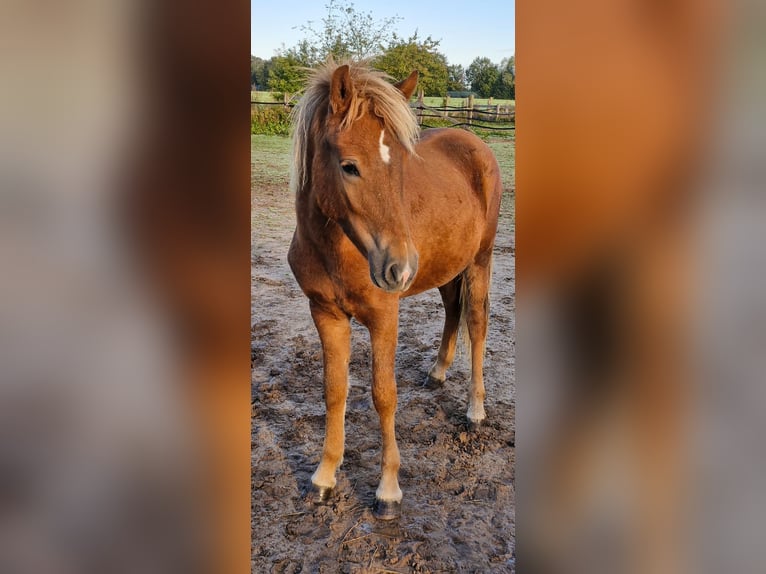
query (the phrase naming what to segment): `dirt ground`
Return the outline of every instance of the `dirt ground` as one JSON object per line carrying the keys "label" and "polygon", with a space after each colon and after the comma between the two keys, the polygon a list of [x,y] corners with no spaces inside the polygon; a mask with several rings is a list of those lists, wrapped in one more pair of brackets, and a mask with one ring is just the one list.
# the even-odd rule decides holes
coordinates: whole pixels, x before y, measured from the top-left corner
{"label": "dirt ground", "polygon": [[353,322],[345,456],[334,494],[326,505],[314,505],[303,498],[321,454],[324,420],[321,347],[307,304],[287,265],[286,255],[294,225],[293,200],[284,181],[253,169],[252,337],[252,573],[515,572],[514,498],[515,418],[514,348],[515,300],[513,198],[511,186],[506,186],[495,252],[491,315],[485,367],[487,424],[476,432],[468,429],[465,418],[470,370],[465,352],[460,352],[442,388],[433,390],[420,386],[436,356],[444,315],[437,290],[402,300],[396,368],[398,386],[397,435],[401,456],[400,485],[404,494],[401,519],[389,522],[377,521],[370,512],[379,476],[380,452],[379,423],[371,399],[370,345],[366,329]]}

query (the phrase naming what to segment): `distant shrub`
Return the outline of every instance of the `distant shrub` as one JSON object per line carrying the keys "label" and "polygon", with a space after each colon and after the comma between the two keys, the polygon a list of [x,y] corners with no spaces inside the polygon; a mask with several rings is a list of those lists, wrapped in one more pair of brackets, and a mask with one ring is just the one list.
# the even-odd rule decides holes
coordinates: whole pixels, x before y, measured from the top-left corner
{"label": "distant shrub", "polygon": [[251,134],[274,135],[288,135],[290,126],[290,110],[282,106],[261,106],[255,105],[251,107]]}

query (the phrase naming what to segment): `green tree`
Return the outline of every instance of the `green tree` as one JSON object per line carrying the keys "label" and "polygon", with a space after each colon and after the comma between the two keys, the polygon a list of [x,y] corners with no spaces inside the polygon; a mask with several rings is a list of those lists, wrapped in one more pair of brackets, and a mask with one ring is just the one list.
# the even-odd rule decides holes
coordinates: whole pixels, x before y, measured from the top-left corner
{"label": "green tree", "polygon": [[300,90],[303,86],[305,74],[305,70],[300,61],[293,55],[288,54],[286,55],[279,55],[272,58],[272,66],[269,73],[268,84],[269,89],[276,92],[287,93],[291,94]]}
{"label": "green tree", "polygon": [[268,88],[269,74],[272,65],[272,59],[268,60],[264,60],[263,58],[257,57],[251,55],[251,85],[256,87],[259,90],[264,90]]}
{"label": "green tree", "polygon": [[283,46],[278,52],[278,56],[289,58],[293,62],[302,67],[314,67],[326,59],[321,57],[319,48],[306,39],[302,39],[294,46],[288,49]]}
{"label": "green tree", "polygon": [[466,71],[466,76],[467,80],[470,84],[472,91],[476,92],[480,97],[489,97],[493,95],[493,89],[498,79],[500,72],[496,65],[491,62],[489,58],[483,57],[476,57]]}
{"label": "green tree", "polygon": [[455,65],[448,65],[448,76],[447,91],[463,91],[467,89],[465,70],[462,65],[457,64]]}
{"label": "green tree", "polygon": [[501,99],[515,99],[515,57],[514,56],[502,60],[498,68],[498,77],[492,89],[491,96]]}
{"label": "green tree", "polygon": [[440,42],[429,37],[421,41],[418,38],[417,32],[409,38],[405,39],[395,35],[385,52],[373,61],[374,66],[397,80],[405,79],[414,69],[419,71],[419,87],[428,96],[440,96],[446,94],[448,82],[448,69],[446,57],[436,50]]}
{"label": "green tree", "polygon": [[283,45],[276,56],[272,58],[267,81],[269,88],[275,91],[294,93],[302,87],[305,68],[315,67],[331,56],[338,60],[349,58],[360,59],[373,57],[382,53],[384,45],[394,39],[393,27],[401,18],[397,16],[376,20],[371,12],[363,13],[356,10],[353,3],[346,0],[330,0],[326,5],[327,13],[318,27],[312,20],[298,27],[307,35],[294,46],[288,48]]}
{"label": "green tree", "polygon": [[384,46],[394,38],[393,28],[402,18],[398,16],[388,17],[378,20],[369,12],[365,13],[357,11],[353,3],[345,0],[331,0],[325,5],[327,13],[318,27],[311,20],[298,28],[307,35],[292,53],[307,65],[313,66],[325,61],[330,54],[337,60],[348,58],[362,59],[376,56],[383,52]]}

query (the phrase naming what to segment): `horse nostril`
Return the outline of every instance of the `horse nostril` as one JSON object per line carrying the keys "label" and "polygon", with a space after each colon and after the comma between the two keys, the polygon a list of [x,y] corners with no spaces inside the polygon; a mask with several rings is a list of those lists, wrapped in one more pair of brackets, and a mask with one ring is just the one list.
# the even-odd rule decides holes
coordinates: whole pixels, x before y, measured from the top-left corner
{"label": "horse nostril", "polygon": [[401,278],[401,267],[396,263],[390,263],[386,269],[385,274],[385,278],[388,283],[393,285],[398,284]]}
{"label": "horse nostril", "polygon": [[408,282],[413,276],[415,272],[408,263],[390,263],[385,268],[384,275],[384,279],[387,284],[392,287],[396,287],[400,288],[407,284]]}

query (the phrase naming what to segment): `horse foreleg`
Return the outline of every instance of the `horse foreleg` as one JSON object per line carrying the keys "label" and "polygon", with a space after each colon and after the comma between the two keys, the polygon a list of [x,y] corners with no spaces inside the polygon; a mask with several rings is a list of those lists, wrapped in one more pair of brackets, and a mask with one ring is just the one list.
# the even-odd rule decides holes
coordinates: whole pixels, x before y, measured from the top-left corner
{"label": "horse foreleg", "polygon": [[471,385],[468,402],[467,418],[471,424],[479,425],[486,417],[484,408],[485,390],[483,375],[483,364],[489,317],[489,293],[491,269],[490,261],[486,265],[474,264],[465,271],[463,280],[467,282],[464,296],[468,298],[463,304],[465,305],[466,321],[471,344]]}
{"label": "horse foreleg", "polygon": [[399,517],[402,495],[398,482],[398,472],[400,465],[400,456],[395,434],[395,412],[397,404],[397,393],[394,373],[398,315],[395,310],[386,314],[386,318],[369,325],[373,357],[373,372],[372,393],[374,405],[379,416],[382,436],[382,457],[381,480],[376,491],[375,514],[379,519],[390,519]]}
{"label": "horse foreleg", "polygon": [[460,316],[460,287],[463,275],[459,275],[449,283],[439,288],[445,310],[445,320],[442,338],[436,361],[429,371],[428,378],[428,383],[432,385],[440,385],[446,380],[446,371],[451,365],[454,360]]}
{"label": "horse foreleg", "polygon": [[320,337],[323,351],[324,389],[326,408],[325,437],[321,461],[311,480],[320,500],[326,500],[336,483],[335,473],[342,462],[344,447],[344,428],[347,392],[348,392],[348,368],[350,353],[350,322],[347,316],[339,311],[330,310],[311,303],[311,313]]}

